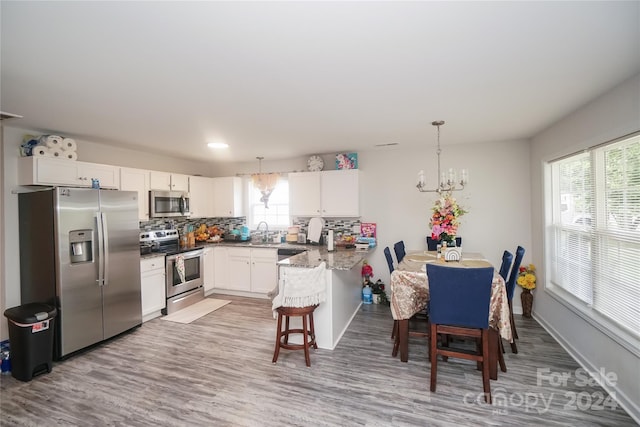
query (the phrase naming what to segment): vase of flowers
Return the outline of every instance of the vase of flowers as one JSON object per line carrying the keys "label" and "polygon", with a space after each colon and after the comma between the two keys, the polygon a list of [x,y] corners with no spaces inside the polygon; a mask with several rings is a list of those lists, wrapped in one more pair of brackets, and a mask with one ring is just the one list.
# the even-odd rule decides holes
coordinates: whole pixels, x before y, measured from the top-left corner
{"label": "vase of flowers", "polygon": [[430,220],[431,234],[431,239],[446,242],[448,246],[455,246],[455,239],[460,222],[459,218],[468,212],[460,207],[450,191],[443,194],[435,203],[432,209],[432,215]]}
{"label": "vase of flowers", "polygon": [[532,318],[533,295],[531,291],[536,287],[535,265],[530,264],[527,266],[522,266],[519,268],[519,272],[517,280],[517,284],[522,287],[521,300],[523,312],[523,317],[528,318]]}

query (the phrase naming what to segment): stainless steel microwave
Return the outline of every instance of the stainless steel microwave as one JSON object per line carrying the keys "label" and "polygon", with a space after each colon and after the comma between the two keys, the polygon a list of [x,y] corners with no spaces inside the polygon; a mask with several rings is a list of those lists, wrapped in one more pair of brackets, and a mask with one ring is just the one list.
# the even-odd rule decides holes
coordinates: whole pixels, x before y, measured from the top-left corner
{"label": "stainless steel microwave", "polygon": [[177,191],[150,191],[150,216],[153,218],[178,217],[185,217],[190,216],[189,199],[189,193]]}

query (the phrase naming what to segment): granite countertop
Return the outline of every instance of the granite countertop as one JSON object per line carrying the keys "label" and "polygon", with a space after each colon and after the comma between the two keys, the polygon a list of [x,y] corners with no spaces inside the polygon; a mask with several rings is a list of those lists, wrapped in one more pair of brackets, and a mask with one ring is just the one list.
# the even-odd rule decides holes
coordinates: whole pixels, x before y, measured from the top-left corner
{"label": "granite countertop", "polygon": [[339,248],[331,252],[327,251],[326,246],[311,246],[307,251],[278,262],[278,266],[286,266],[308,268],[316,268],[321,262],[325,261],[329,270],[349,270],[357,266],[360,267],[362,262],[375,248],[365,250],[347,249]]}
{"label": "granite countertop", "polygon": [[[306,244],[288,243],[277,243],[252,241],[244,242],[226,242],[222,241],[220,242],[197,242],[195,246],[190,249],[197,249],[220,246],[228,247],[259,248],[267,248],[280,249],[280,248],[308,250],[312,248],[318,248],[318,246]],[[140,255],[141,260],[142,259],[157,257],[163,257],[167,254],[159,252],[153,252],[148,254]]]}
{"label": "granite countertop", "polygon": [[[232,247],[261,248],[271,248],[275,249],[284,248],[305,250],[305,252],[293,256],[278,262],[279,266],[287,266],[307,268],[312,268],[316,267],[324,260],[327,264],[327,269],[332,270],[349,270],[356,266],[360,266],[362,262],[375,248],[366,250],[346,249],[339,247],[334,251],[329,252],[325,246],[291,243],[274,243],[253,241],[245,242],[222,242],[217,243],[203,242],[198,242],[194,249],[219,246]],[[156,257],[165,257],[164,253],[153,252],[149,254],[141,255],[140,258],[144,259]]]}
{"label": "granite countertop", "polygon": [[232,247],[265,248],[271,248],[278,249],[283,248],[300,249],[307,250],[311,248],[318,248],[318,246],[306,244],[288,243],[284,243],[260,242],[256,240],[251,241],[227,242],[224,241],[216,242],[197,242],[195,248],[213,247],[218,246]]}
{"label": "granite countertop", "polygon": [[164,258],[166,254],[165,253],[157,252],[152,252],[152,253],[141,255],[140,254],[140,259],[147,259],[151,258],[160,257]]}

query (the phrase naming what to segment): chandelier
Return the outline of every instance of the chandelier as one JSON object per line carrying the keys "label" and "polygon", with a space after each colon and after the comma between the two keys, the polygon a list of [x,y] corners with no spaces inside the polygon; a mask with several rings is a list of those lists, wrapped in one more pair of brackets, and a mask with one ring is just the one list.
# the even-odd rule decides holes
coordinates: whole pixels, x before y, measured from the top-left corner
{"label": "chandelier", "polygon": [[435,192],[439,193],[457,191],[462,190],[468,182],[468,174],[466,169],[462,169],[460,178],[458,181],[456,172],[452,169],[449,168],[448,175],[441,171],[440,157],[441,153],[440,140],[440,126],[444,125],[445,121],[433,121],[432,125],[437,127],[437,162],[439,183],[436,189],[429,189],[425,188],[425,177],[424,170],[420,170],[418,174],[418,183],[416,186],[420,192]]}
{"label": "chandelier", "polygon": [[266,209],[268,209],[268,201],[271,194],[275,188],[278,182],[279,178],[279,173],[262,173],[261,168],[261,163],[264,157],[256,157],[259,161],[259,174],[252,174],[251,177],[253,185],[261,192],[262,197],[260,198],[260,202],[263,202]]}

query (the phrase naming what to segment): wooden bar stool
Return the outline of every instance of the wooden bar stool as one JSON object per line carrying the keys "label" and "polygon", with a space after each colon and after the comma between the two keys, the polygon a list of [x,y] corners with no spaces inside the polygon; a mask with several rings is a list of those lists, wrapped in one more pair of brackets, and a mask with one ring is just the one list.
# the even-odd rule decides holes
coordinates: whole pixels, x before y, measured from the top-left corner
{"label": "wooden bar stool", "polygon": [[[272,363],[276,363],[281,349],[296,350],[304,350],[306,366],[311,367],[309,351],[310,346],[317,350],[313,313],[320,303],[326,300],[327,273],[326,262],[321,262],[316,268],[279,267],[279,284],[277,294],[274,295],[272,302],[272,311],[277,318],[276,341]],[[302,334],[302,344],[289,344],[290,334]],[[290,328],[290,317],[301,318],[302,328]],[[285,326],[282,330],[283,317]]]}
{"label": "wooden bar stool", "polygon": [[[278,315],[277,324],[275,349],[272,363],[276,363],[279,355],[280,349],[282,348],[290,350],[304,350],[306,366],[311,367],[309,349],[311,347],[318,349],[315,339],[315,333],[313,317],[313,313],[318,305],[305,307],[278,307],[276,311]],[[298,333],[303,334],[303,344],[289,344],[289,334]],[[290,329],[290,317],[302,317],[302,328]],[[284,316],[285,322],[285,327],[282,331],[282,322]]]}

